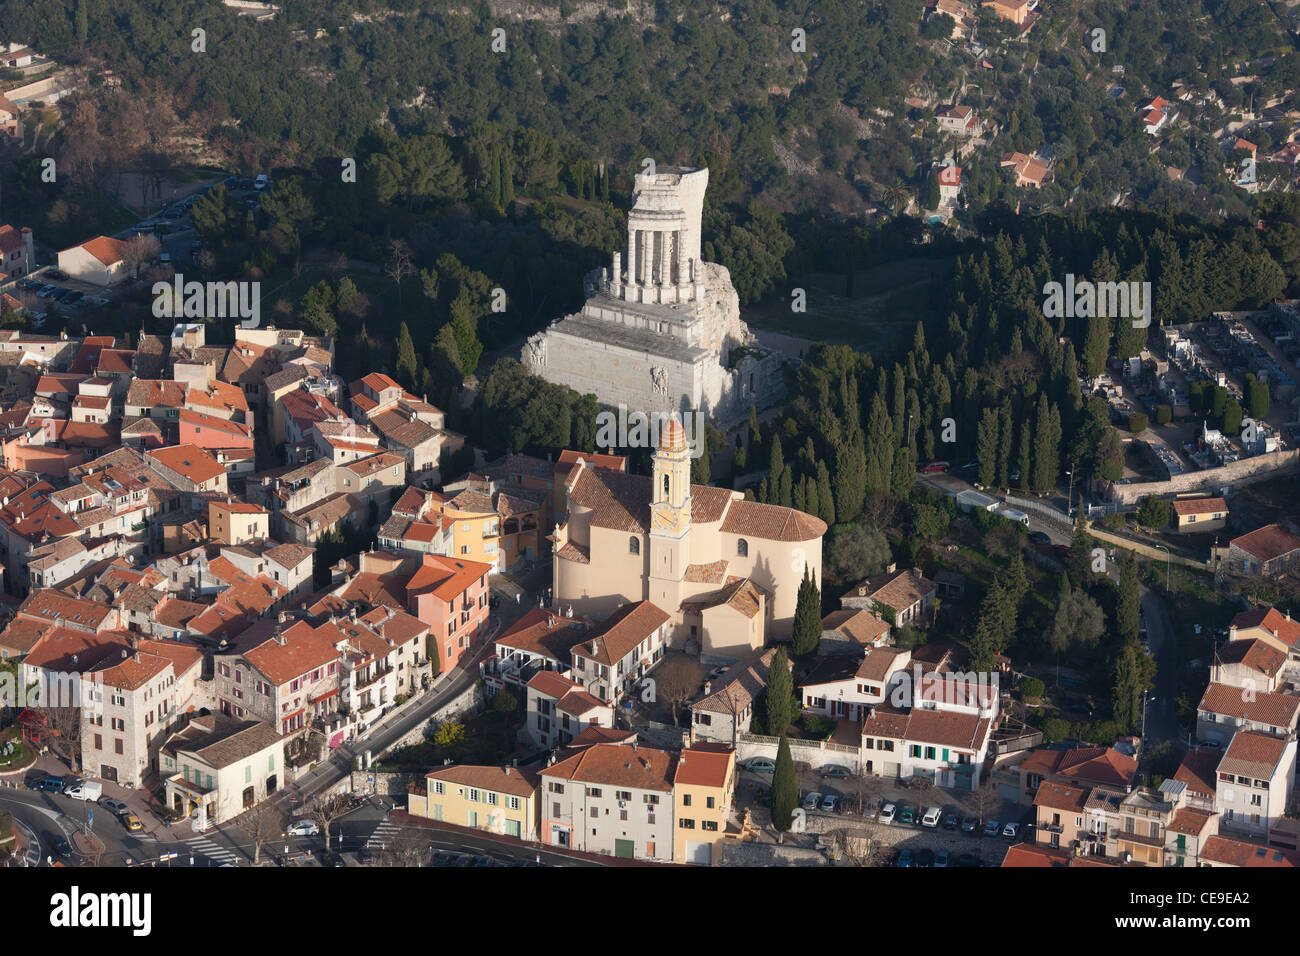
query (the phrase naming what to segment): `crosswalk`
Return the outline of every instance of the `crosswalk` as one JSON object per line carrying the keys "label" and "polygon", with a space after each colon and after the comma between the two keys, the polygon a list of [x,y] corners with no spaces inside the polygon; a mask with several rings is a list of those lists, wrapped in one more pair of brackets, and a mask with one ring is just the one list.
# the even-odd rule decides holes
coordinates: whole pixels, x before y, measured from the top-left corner
{"label": "crosswalk", "polygon": [[401,828],[387,821],[382,821],[367,840],[366,848],[372,850],[381,849],[390,844]]}
{"label": "crosswalk", "polygon": [[189,848],[196,854],[223,863],[237,864],[243,861],[243,855],[206,837],[198,837],[183,842],[185,846]]}

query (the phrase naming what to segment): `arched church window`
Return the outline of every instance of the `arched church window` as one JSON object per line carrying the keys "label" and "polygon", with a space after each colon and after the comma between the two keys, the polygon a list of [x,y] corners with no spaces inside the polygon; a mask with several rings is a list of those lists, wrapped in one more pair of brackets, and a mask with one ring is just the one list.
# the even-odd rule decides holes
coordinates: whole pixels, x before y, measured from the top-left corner
{"label": "arched church window", "polygon": [[640,543],[639,538],[635,536],[631,536],[629,539],[629,552],[633,555],[640,555]]}
{"label": "arched church window", "polygon": [[663,477],[663,494],[666,499],[670,495],[670,476],[666,473]]}
{"label": "arched church window", "polygon": [[748,541],[742,538],[737,540],[737,555],[740,557],[748,557]]}

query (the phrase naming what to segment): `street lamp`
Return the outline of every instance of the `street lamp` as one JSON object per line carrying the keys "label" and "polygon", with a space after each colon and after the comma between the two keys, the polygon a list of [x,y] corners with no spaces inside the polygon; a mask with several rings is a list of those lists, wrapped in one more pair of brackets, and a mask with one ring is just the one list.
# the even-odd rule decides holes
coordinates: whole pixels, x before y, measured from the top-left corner
{"label": "street lamp", "polygon": [[1170,549],[1165,546],[1158,544],[1154,544],[1153,547],[1158,550],[1162,550],[1166,552],[1167,558],[1167,569],[1166,592],[1170,593],[1170,583],[1171,555]]}
{"label": "street lamp", "polygon": [[1143,698],[1142,720],[1141,727],[1142,745],[1144,749],[1146,745],[1145,722],[1146,719],[1147,705],[1149,701],[1158,701],[1158,698],[1154,697],[1148,698],[1148,691],[1144,691]]}
{"label": "street lamp", "polygon": [[1067,518],[1072,518],[1072,497],[1073,473],[1077,467],[1077,462],[1072,460],[1070,470],[1066,472],[1070,480],[1068,486],[1067,499]]}

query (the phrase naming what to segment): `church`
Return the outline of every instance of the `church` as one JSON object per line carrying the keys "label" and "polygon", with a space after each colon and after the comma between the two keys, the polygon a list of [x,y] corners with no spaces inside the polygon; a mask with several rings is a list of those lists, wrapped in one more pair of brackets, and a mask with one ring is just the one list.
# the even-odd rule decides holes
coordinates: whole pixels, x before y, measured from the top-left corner
{"label": "church", "polygon": [[783,356],[762,348],[740,316],[739,298],[725,266],[701,260],[702,213],[709,169],[659,166],[655,172],[635,176],[626,252],[613,252],[611,266],[591,272],[584,280],[586,301],[582,311],[555,322],[528,340],[520,358],[533,372],[547,380],[596,397],[607,408],[625,404],[632,412],[687,412],[704,415],[722,428],[745,418],[751,405],[764,408],[784,395]]}
{"label": "church", "polygon": [[682,423],[674,416],[664,426],[650,477],[592,467],[580,458],[565,477],[562,491],[567,513],[560,516],[553,535],[553,594],[556,605],[586,617],[601,618],[630,603],[649,600],[667,614],[670,642],[710,661],[743,658],[775,637],[790,636],[799,586],[806,569],[821,583],[822,539],[827,527],[820,519],[794,509],[744,500],[742,492],[690,483],[690,453]]}

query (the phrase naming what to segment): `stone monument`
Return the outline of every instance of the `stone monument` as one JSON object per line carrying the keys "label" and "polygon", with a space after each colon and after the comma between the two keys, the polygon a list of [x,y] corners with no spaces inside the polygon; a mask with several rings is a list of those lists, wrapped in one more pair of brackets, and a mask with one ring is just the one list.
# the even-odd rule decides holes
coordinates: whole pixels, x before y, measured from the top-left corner
{"label": "stone monument", "polygon": [[611,267],[593,271],[584,280],[587,301],[581,311],[557,321],[528,340],[521,357],[524,364],[541,377],[584,394],[593,393],[604,406],[626,405],[630,411],[702,413],[722,427],[745,418],[751,404],[763,407],[783,397],[782,356],[760,348],[740,314],[738,297],[725,267],[701,259],[701,221],[708,169],[660,166],[655,172],[636,176],[625,252],[614,252]]}

